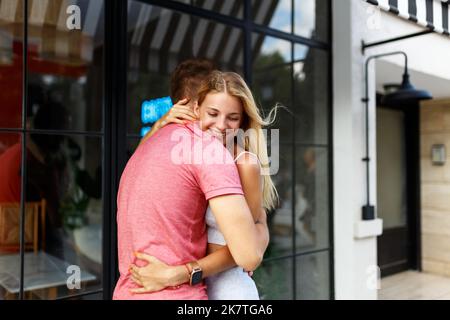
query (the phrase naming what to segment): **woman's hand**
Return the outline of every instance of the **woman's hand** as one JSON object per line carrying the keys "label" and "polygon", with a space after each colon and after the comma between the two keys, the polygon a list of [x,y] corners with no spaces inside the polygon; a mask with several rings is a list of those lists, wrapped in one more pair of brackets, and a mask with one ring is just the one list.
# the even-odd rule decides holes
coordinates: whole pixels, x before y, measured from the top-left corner
{"label": "woman's hand", "polygon": [[130,279],[142,288],[131,289],[130,293],[147,293],[159,291],[171,286],[180,285],[184,279],[181,279],[180,273],[185,272],[183,273],[187,274],[186,270],[180,268],[175,266],[169,266],[155,257],[142,253],[135,253],[137,258],[149,262],[145,267],[138,267],[134,264],[130,265],[129,270],[131,275]]}
{"label": "woman's hand", "polygon": [[181,100],[174,105],[172,107],[160,120],[160,127],[164,127],[167,123],[175,123],[184,124],[188,121],[196,121],[197,117],[193,111],[193,107],[189,104],[189,99],[186,98]]}

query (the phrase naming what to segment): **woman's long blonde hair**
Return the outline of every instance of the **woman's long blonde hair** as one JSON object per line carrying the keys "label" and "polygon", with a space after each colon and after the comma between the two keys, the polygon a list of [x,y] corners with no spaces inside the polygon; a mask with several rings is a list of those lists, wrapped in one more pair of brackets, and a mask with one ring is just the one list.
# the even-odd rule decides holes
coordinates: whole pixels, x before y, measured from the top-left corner
{"label": "woman's long blonde hair", "polygon": [[239,99],[243,107],[243,119],[240,127],[245,131],[249,130],[249,134],[241,146],[245,150],[256,154],[263,168],[267,173],[262,175],[263,183],[263,207],[269,210],[276,207],[278,199],[278,195],[271,177],[268,173],[269,163],[266,140],[262,128],[273,123],[276,116],[276,107],[271,111],[267,119],[263,119],[251,92],[243,78],[239,74],[232,72],[213,71],[200,88],[198,92],[198,104],[201,105],[208,93],[226,93]]}

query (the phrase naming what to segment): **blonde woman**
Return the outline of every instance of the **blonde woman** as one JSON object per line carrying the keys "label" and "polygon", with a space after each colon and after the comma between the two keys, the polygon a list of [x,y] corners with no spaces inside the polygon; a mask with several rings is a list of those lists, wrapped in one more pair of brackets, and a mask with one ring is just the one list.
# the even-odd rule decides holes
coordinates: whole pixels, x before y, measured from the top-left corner
{"label": "blonde woman", "polygon": [[[254,219],[255,223],[266,219],[265,210],[273,208],[277,198],[276,190],[268,174],[263,175],[261,166],[268,165],[267,147],[262,127],[269,124],[260,115],[251,92],[242,77],[235,73],[214,71],[198,92],[198,103],[194,103],[194,115],[200,120],[198,124],[201,130],[212,134],[230,149],[237,166],[245,198]],[[225,239],[219,228],[212,209],[208,206],[205,217],[208,235],[208,251],[206,257],[197,261],[203,271],[203,276],[206,280],[208,298],[214,300],[259,300],[259,295],[256,286],[248,272],[237,266],[226,245],[231,242],[239,242],[238,236],[232,239]],[[154,257],[140,253],[136,253],[137,258],[149,262],[146,266],[138,268],[135,264],[130,266],[131,279],[142,288],[131,290],[135,293],[143,293],[157,291],[172,286],[181,285],[189,280],[189,270],[167,265]],[[232,228],[233,226],[221,221],[221,228]],[[268,238],[260,244],[265,249],[268,243]],[[186,106],[187,100],[183,100],[179,103]],[[170,114],[166,119],[166,123],[171,122]],[[183,118],[191,121],[192,113],[189,118]],[[241,136],[243,130],[246,134]]]}

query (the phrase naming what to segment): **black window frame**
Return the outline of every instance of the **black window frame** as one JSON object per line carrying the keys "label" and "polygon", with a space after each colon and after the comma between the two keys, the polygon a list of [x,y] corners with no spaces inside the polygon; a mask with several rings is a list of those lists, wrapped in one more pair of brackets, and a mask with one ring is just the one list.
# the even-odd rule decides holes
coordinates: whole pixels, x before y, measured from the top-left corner
{"label": "black window frame", "polygon": [[[328,67],[328,73],[329,77],[327,86],[329,98],[328,106],[327,127],[328,131],[327,136],[328,140],[326,144],[295,142],[295,133],[291,144],[293,152],[293,173],[295,177],[295,149],[300,146],[326,148],[328,156],[327,168],[328,172],[328,225],[329,247],[321,248],[299,253],[295,253],[295,232],[293,238],[293,251],[291,255],[269,258],[263,261],[268,262],[288,258],[292,259],[293,267],[293,280],[296,284],[296,258],[302,256],[329,251],[329,289],[330,299],[334,299],[334,267],[333,218],[332,210],[333,206],[333,168],[332,161],[333,157],[332,130],[332,106],[333,96],[332,89],[333,69],[332,40],[332,7],[331,0],[327,0],[328,10],[328,43],[307,38],[294,34],[294,28],[295,0],[292,0],[291,34],[257,24],[253,22],[251,11],[251,0],[244,0],[244,14],[242,19],[226,16],[214,11],[205,10],[200,7],[189,4],[168,0],[131,0],[139,3],[157,6],[193,16],[195,18],[201,18],[238,28],[244,32],[244,77],[249,85],[252,86],[252,59],[251,40],[252,34],[256,33],[291,42],[291,61],[285,64],[294,65],[294,50],[295,44],[301,44],[309,47],[327,51],[329,60]],[[120,33],[126,37],[121,40],[123,44],[127,43],[126,34],[127,21],[125,16],[125,20],[119,23],[124,30]],[[135,134],[128,134],[126,130],[121,134],[127,139],[140,138]],[[295,229],[295,205],[292,205],[292,222]],[[121,106],[126,109],[126,93],[121,95],[123,99]],[[126,144],[121,143],[122,151],[120,151],[123,157],[126,153]],[[293,196],[292,200],[295,204],[295,185],[292,184]],[[296,288],[294,285],[292,296],[296,300]],[[126,65],[128,60],[126,59],[119,62]],[[294,77],[294,69],[291,67],[291,77]],[[292,86],[292,98],[295,94],[293,85]],[[294,117],[292,126],[295,130]],[[125,66],[120,66],[121,71]],[[117,46],[114,50],[120,50]]]}

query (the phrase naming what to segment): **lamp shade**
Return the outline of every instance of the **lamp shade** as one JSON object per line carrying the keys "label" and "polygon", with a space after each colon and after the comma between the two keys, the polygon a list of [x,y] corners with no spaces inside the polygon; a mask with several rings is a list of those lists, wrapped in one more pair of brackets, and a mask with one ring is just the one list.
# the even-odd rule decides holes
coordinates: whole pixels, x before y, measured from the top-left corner
{"label": "lamp shade", "polygon": [[383,97],[381,103],[386,106],[397,107],[406,106],[414,104],[421,100],[425,100],[432,99],[431,95],[428,91],[424,90],[419,90],[414,87],[411,83],[409,79],[409,74],[405,73],[403,76],[403,81],[398,90],[387,94]]}

